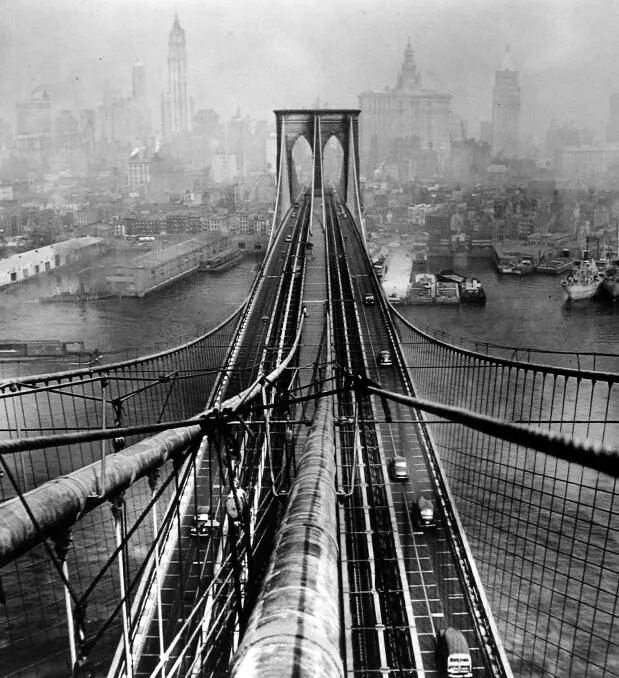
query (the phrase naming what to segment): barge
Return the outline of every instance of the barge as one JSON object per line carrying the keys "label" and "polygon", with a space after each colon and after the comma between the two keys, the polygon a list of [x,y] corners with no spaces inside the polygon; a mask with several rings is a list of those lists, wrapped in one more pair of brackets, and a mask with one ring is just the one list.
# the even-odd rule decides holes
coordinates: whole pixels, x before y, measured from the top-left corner
{"label": "barge", "polygon": [[213,273],[224,272],[232,268],[239,263],[244,258],[244,253],[242,249],[228,249],[208,259],[200,261],[199,270]]}

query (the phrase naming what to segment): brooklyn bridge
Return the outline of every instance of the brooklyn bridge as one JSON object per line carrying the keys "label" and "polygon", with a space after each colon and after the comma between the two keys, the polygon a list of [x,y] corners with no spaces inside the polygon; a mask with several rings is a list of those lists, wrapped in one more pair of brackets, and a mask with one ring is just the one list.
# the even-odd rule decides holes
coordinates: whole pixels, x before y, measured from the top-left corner
{"label": "brooklyn bridge", "polygon": [[[414,326],[386,301],[368,255],[359,180],[358,110],[277,110],[277,195],[268,250],[247,299],[227,320],[207,334],[174,349],[128,361],[0,382],[0,672],[6,676],[358,676],[619,676],[619,640],[617,635],[619,375],[590,359],[566,367],[561,360],[460,345]],[[461,631],[470,657],[470,669],[449,667],[437,649],[443,629]],[[293,150],[302,137],[312,150],[312,184],[298,180]],[[334,176],[325,176],[325,147],[337,142],[342,160]]]}

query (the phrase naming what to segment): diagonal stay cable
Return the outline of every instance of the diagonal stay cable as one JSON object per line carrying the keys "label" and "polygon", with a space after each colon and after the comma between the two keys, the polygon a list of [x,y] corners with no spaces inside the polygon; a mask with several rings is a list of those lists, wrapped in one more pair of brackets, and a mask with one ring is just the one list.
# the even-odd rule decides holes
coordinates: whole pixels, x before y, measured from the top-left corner
{"label": "diagonal stay cable", "polygon": [[484,415],[462,408],[399,394],[381,388],[362,377],[354,377],[368,392],[389,400],[420,409],[426,412],[449,419],[485,434],[519,445],[525,446],[569,462],[574,462],[582,466],[606,473],[612,477],[619,477],[619,449],[615,448],[586,439],[582,439],[546,429],[541,429]]}

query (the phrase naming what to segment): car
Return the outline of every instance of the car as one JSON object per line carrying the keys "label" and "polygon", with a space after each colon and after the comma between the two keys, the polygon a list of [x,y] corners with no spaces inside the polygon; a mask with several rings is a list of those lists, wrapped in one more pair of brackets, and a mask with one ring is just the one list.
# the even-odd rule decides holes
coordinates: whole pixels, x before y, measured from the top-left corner
{"label": "car", "polygon": [[300,275],[302,270],[300,266],[295,266],[293,269],[293,275],[298,276]]}
{"label": "car", "polygon": [[406,460],[404,457],[397,455],[390,458],[388,464],[389,473],[391,480],[398,481],[404,481],[408,480],[409,476],[408,468]]}
{"label": "car", "polygon": [[422,530],[428,528],[432,528],[436,526],[436,515],[434,503],[432,500],[428,499],[423,496],[419,496],[415,501],[414,499],[411,509],[411,519],[415,528]]}
{"label": "car", "polygon": [[391,353],[387,350],[382,350],[377,354],[377,359],[379,366],[383,367],[388,366],[392,366],[393,364]]}
{"label": "car", "polygon": [[375,303],[375,298],[374,294],[368,293],[364,295],[363,300],[364,304],[367,305],[374,305]]}
{"label": "car", "polygon": [[218,531],[220,526],[220,522],[214,518],[211,517],[209,506],[199,506],[192,520],[189,532],[190,536],[196,538],[207,537]]}
{"label": "car", "polygon": [[292,240],[292,236],[290,235],[286,235],[285,240],[287,242],[291,242]]}

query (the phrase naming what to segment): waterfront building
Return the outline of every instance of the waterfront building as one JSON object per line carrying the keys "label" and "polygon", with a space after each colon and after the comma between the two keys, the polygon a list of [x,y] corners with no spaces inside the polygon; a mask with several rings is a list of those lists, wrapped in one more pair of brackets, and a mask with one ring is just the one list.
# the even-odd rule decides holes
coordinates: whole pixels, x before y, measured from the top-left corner
{"label": "waterfront building", "polygon": [[103,267],[93,267],[84,278],[86,286],[93,292],[123,296],[133,296],[142,297],[151,292],[164,287],[196,271],[202,263],[231,247],[231,242],[228,234],[218,233],[202,233],[188,240],[157,251],[147,253],[137,258],[130,263]]}
{"label": "waterfront building", "polygon": [[100,256],[106,248],[102,238],[86,236],[85,237],[75,238],[13,255],[5,259],[0,259],[0,287],[18,283],[46,272],[72,264],[82,264]]}
{"label": "waterfront building", "polygon": [[45,89],[36,89],[30,99],[17,102],[17,131],[15,139],[15,150],[17,155],[26,158],[34,169],[40,171],[45,168],[52,143],[52,130],[50,97]]}
{"label": "waterfront building", "polygon": [[[437,169],[441,172],[450,153],[451,95],[423,88],[421,74],[417,68],[409,39],[404,55],[404,59],[395,87],[378,92],[368,91],[359,95],[359,106],[363,114],[360,118],[360,157],[373,169],[387,161],[408,167],[408,174],[417,175]],[[436,158],[435,162],[429,162],[428,153]],[[408,180],[411,176],[398,178]]]}
{"label": "waterfront building", "polygon": [[186,134],[189,130],[189,113],[187,89],[187,57],[185,31],[181,26],[177,15],[175,15],[174,22],[169,35],[168,48],[168,91],[162,101],[162,126],[164,136],[172,136],[178,134]]}
{"label": "waterfront building", "polygon": [[501,67],[495,74],[495,82],[493,92],[492,117],[492,152],[494,157],[501,157],[505,158],[517,156],[519,152],[520,122],[520,91],[518,73],[514,68],[509,48],[507,47]]}

